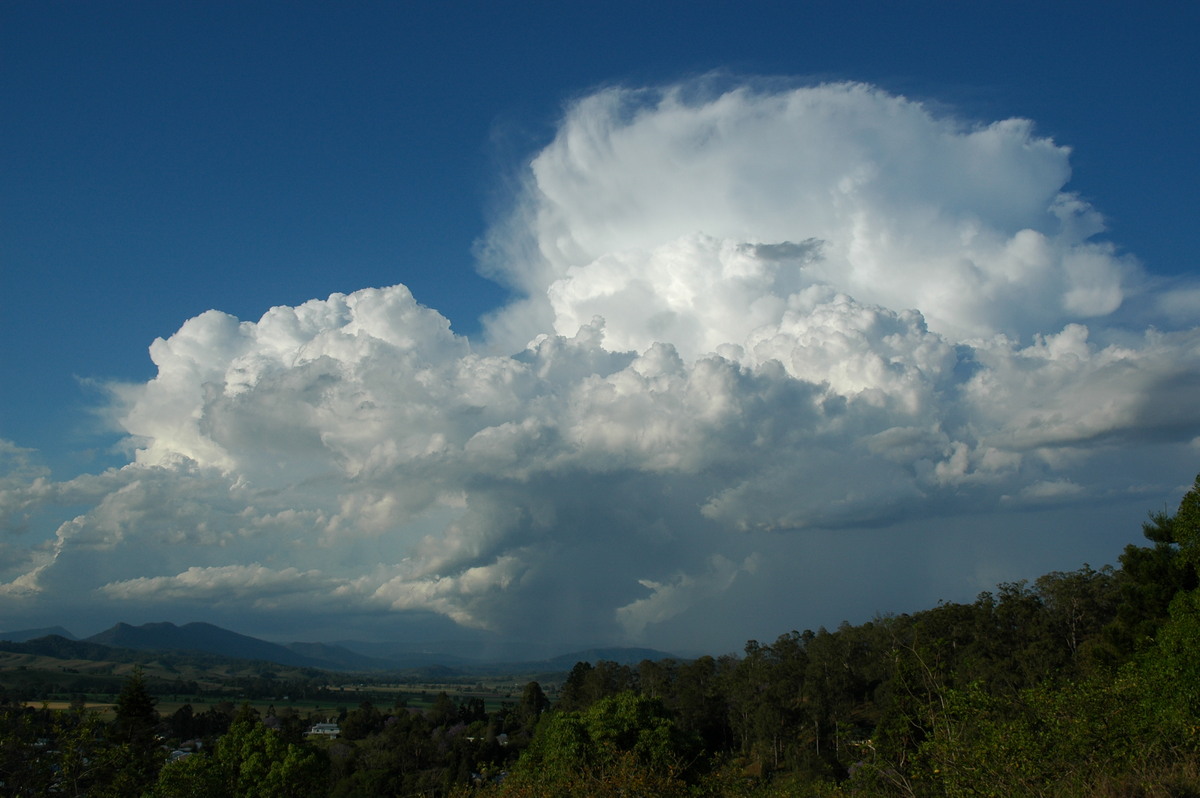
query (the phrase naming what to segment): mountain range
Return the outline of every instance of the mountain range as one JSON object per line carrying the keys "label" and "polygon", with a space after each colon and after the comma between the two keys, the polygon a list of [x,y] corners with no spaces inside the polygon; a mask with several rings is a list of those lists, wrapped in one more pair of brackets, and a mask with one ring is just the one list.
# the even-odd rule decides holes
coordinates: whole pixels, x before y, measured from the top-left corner
{"label": "mountain range", "polygon": [[435,667],[443,672],[473,673],[490,672],[507,669],[559,671],[568,670],[577,662],[605,660],[634,665],[643,660],[674,659],[673,655],[648,648],[599,648],[565,654],[548,659],[522,660],[518,649],[506,649],[504,658],[473,656],[469,650],[414,650],[413,644],[352,641],[340,641],[336,644],[299,642],[279,644],[240,634],[208,623],[194,622],[179,626],[168,621],[137,626],[121,623],[88,638],[80,639],[61,627],[0,632],[3,650],[88,659],[105,659],[107,650],[147,652],[184,652],[217,656],[230,659],[264,661],[294,667],[341,671],[388,671]]}
{"label": "mountain range", "polygon": [[18,643],[43,637],[52,636],[62,637],[68,640],[76,640],[80,639],[61,626],[55,626],[53,627],[22,630],[7,632],[0,632],[0,640],[4,640]]}

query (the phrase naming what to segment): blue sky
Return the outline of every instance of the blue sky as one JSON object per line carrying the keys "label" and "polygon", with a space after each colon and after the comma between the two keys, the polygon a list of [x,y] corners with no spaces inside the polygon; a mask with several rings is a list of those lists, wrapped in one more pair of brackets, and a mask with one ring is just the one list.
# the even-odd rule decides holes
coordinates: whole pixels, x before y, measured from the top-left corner
{"label": "blue sky", "polygon": [[[528,612],[552,596],[576,595],[578,619],[545,624],[553,641],[589,637],[701,648],[857,616],[969,596],[992,582],[1115,557],[1145,511],[1173,502],[1197,469],[1190,372],[1195,322],[1196,44],[1196,4],[886,3],[518,3],[16,3],[0,7],[0,150],[1,436],[13,449],[0,582],[15,586],[2,615],[34,624],[79,613],[84,626],[153,618],[153,610],[243,618],[204,592],[230,580],[269,586],[244,598],[262,614],[244,630],[305,629],[291,583],[306,578],[345,599],[346,617],[363,630],[429,614],[466,628],[530,637],[472,602]],[[925,472],[895,455],[831,466],[831,482],[861,481],[864,498],[844,498],[845,513],[817,510],[794,481],[813,472],[796,451],[747,450],[746,462],[711,461],[697,451],[733,439],[730,425],[666,434],[662,445],[602,466],[624,424],[655,441],[650,424],[578,405],[554,410],[548,398],[636,370],[626,354],[671,344],[692,387],[695,361],[725,342],[747,348],[752,333],[729,307],[686,310],[665,293],[682,262],[698,285],[720,285],[738,251],[814,239],[826,244],[787,256],[862,307],[887,309],[894,335],[921,335],[903,313],[915,307],[964,371],[987,370],[1007,409],[959,406],[934,379],[927,417],[890,424],[862,416],[844,444],[874,451],[936,423],[945,439]],[[533,470],[501,490],[495,468],[511,474],[521,457],[377,473],[342,450],[327,464],[307,449],[372,426],[342,404],[303,430],[268,413],[317,384],[309,372],[226,392],[234,410],[164,388],[174,360],[151,361],[147,348],[212,308],[253,323],[270,309],[400,284],[450,323],[455,339],[393,292],[380,297],[364,329],[415,318],[427,363],[465,365],[464,355],[512,356],[538,334],[561,337],[561,351],[540,353],[545,383],[487,405],[476,446],[561,411],[552,429],[594,460]],[[753,609],[788,596],[772,561],[853,563],[847,529],[883,548],[914,535],[910,551],[965,578],[898,580],[856,603],[814,586],[794,615]],[[329,495],[304,509],[240,497],[213,518],[182,514],[169,523],[197,549],[178,558],[128,553],[152,500],[114,521],[116,497],[129,495],[133,459],[163,481],[158,493],[208,506],[220,480]],[[982,284],[921,266],[943,256],[944,236],[906,213],[904,191],[927,198],[958,226],[1008,236],[995,258],[1033,244],[1018,231],[1036,230],[1054,263]],[[882,186],[859,211],[877,222],[869,245],[842,252],[835,218],[809,228],[787,221],[822,210],[812,197],[772,212],[761,206],[822,163],[851,162],[880,141],[877,152],[841,177]],[[728,379],[802,405],[822,381],[851,404],[908,390],[847,372],[845,351],[796,363],[777,389],[747,349]],[[1015,379],[1040,335],[1048,358],[1171,350],[1126,389],[1112,363],[1020,410],[1041,389]],[[614,490],[644,512],[621,520],[640,542],[587,533],[590,501],[574,491]],[[223,363],[262,363],[265,337],[234,349],[211,315],[189,327],[195,347]],[[815,113],[825,134],[787,146],[756,161],[753,119],[778,115],[782,131]],[[732,119],[722,158],[683,150],[676,131]],[[1070,195],[1087,206],[1053,229],[1033,219],[1038,192]],[[208,542],[193,537],[251,509],[275,532],[237,554],[231,541],[253,537],[235,523]],[[1100,499],[1109,527],[1093,537],[1047,533]],[[804,94],[807,111],[781,110],[790,91],[862,81],[881,94]],[[602,555],[612,577],[575,590],[557,574]],[[1030,442],[1059,419],[1106,411],[1118,420]],[[838,148],[833,106],[858,109],[855,154]],[[1028,131],[997,131],[993,150],[962,132],[1010,118],[1033,120]],[[812,326],[766,310],[760,320],[814,348]],[[446,419],[404,416],[378,423],[402,453],[405,422],[437,429]],[[572,131],[596,131],[605,145],[584,163],[564,143]],[[314,550],[339,552],[336,567],[279,552],[308,537]],[[200,443],[166,432],[171,413],[201,417]],[[425,481],[430,500],[390,495],[383,485],[402,478]],[[523,263],[530,243],[572,245],[536,268]],[[219,442],[220,423],[256,441],[258,457]],[[1019,362],[976,344],[996,332],[1011,336]],[[384,391],[367,367],[375,352],[354,355],[361,391]],[[998,152],[971,181],[942,171],[962,146],[964,174]],[[936,370],[912,351],[887,355],[926,376]],[[871,277],[899,239],[905,240],[889,278]],[[420,568],[366,578],[367,567],[412,561]],[[693,154],[704,173],[654,170]],[[595,341],[577,333],[598,311],[608,325]],[[524,520],[489,527],[482,516],[507,508]],[[583,427],[582,407],[607,420],[604,436]],[[755,97],[729,109],[716,100],[742,87]],[[692,398],[673,406],[681,418],[707,418]],[[1181,342],[1145,343],[1147,328],[1181,334]],[[66,577],[77,569],[96,574],[91,594]],[[1069,225],[1093,225],[1098,212],[1106,229],[1070,238]],[[958,281],[979,294],[947,298],[938,289]],[[874,128],[873,115],[891,112],[910,124]],[[340,541],[354,513],[376,519]],[[1070,404],[1081,392],[1108,400],[1090,409]],[[496,408],[534,396],[540,402],[508,415]],[[812,294],[806,312],[845,306]],[[701,202],[707,189],[752,200]],[[30,487],[38,477],[59,487],[51,499]],[[102,544],[82,544],[102,528],[121,532]],[[864,352],[895,345],[864,332]],[[764,295],[784,300],[791,290],[777,280]],[[352,310],[323,307],[316,316],[341,319]],[[793,464],[767,474],[753,459]],[[682,499],[668,507],[645,498],[666,493]],[[962,128],[940,149],[947,119]],[[729,615],[706,632],[698,618]],[[255,390],[267,409],[245,409]],[[691,209],[683,222],[661,209]],[[757,250],[761,264],[784,250]]]}

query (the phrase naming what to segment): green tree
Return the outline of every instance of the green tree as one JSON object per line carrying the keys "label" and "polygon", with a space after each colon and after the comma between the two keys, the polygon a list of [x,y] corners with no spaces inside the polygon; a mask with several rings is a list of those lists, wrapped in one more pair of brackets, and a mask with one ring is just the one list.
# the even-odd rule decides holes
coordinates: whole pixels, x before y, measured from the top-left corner
{"label": "green tree", "polygon": [[623,691],[634,689],[635,685],[634,673],[631,668],[611,661],[601,660],[594,665],[583,661],[576,663],[569,674],[560,692],[558,708],[564,710],[583,710],[603,698],[615,695]]}
{"label": "green tree", "polygon": [[588,676],[594,668],[589,662],[579,661],[572,668],[560,691],[557,708],[563,711],[574,711],[586,708],[590,702],[587,693],[587,686]]}
{"label": "green tree", "polygon": [[710,656],[703,656],[693,661],[679,665],[674,688],[674,700],[668,705],[673,711],[682,730],[699,735],[706,749],[711,752],[724,751],[731,745],[732,733],[729,722],[728,701],[722,689],[725,671],[734,668],[732,658],[717,660]]}
{"label": "green tree", "polygon": [[528,733],[532,732],[543,713],[550,709],[550,702],[537,681],[531,681],[526,684],[516,710],[517,718],[522,730]]}
{"label": "green tree", "polygon": [[[600,785],[647,778],[653,773],[659,785],[685,786],[684,779],[701,751],[698,736],[681,731],[661,702],[626,691],[598,701],[583,712],[553,712],[538,728],[533,741],[514,769],[514,784],[526,785],[537,784],[550,789],[553,794],[569,794],[574,790],[584,794]],[[592,784],[591,788],[584,789],[583,783]]]}
{"label": "green tree", "polygon": [[220,739],[212,757],[194,755],[163,766],[152,794],[158,798],[190,798],[194,796],[210,796],[214,798],[297,798],[314,794],[314,785],[325,785],[328,767],[327,760],[308,746],[287,743],[273,730],[256,721],[244,719],[236,721]]}
{"label": "green tree", "polygon": [[[1142,672],[1149,681],[1158,711],[1175,729],[1194,729],[1200,725],[1200,590],[1193,588],[1178,590],[1169,605],[1168,618],[1158,629],[1154,645],[1144,653],[1141,659]],[[1194,574],[1200,564],[1200,476],[1196,477],[1192,488],[1183,497],[1175,515],[1158,517],[1159,527],[1177,543],[1176,562],[1183,568]]]}
{"label": "green tree", "polygon": [[117,699],[115,710],[114,733],[115,739],[138,746],[145,746],[152,743],[161,720],[156,708],[157,701],[147,690],[143,673],[139,665],[127,678]]}
{"label": "green tree", "polygon": [[1086,564],[1081,569],[1071,572],[1052,572],[1035,580],[1035,590],[1042,601],[1046,618],[1046,627],[1052,637],[1051,644],[1063,649],[1074,670],[1078,670],[1086,653],[1098,645],[1103,628],[1114,620],[1119,596],[1118,579],[1110,565],[1096,571]]}
{"label": "green tree", "polygon": [[426,716],[433,726],[446,726],[454,723],[458,715],[458,707],[445,691],[438,693],[432,705],[426,712]]}
{"label": "green tree", "polygon": [[341,736],[349,740],[360,740],[383,729],[384,718],[371,702],[365,700],[360,703],[358,708],[347,713],[346,717],[340,723]]}
{"label": "green tree", "polygon": [[151,793],[152,798],[228,798],[231,794],[228,790],[227,780],[217,760],[208,756],[194,754],[164,765]]}
{"label": "green tree", "polygon": [[148,692],[143,671],[137,666],[125,681],[116,703],[115,714],[108,743],[93,754],[91,761],[96,777],[89,795],[139,795],[153,785],[164,760],[164,753],[158,743],[157,736],[162,720],[156,708],[157,700]]}
{"label": "green tree", "polygon": [[1104,628],[1096,657],[1114,669],[1153,642],[1160,626],[1169,618],[1171,603],[1178,593],[1195,589],[1197,585],[1196,568],[1180,555],[1175,530],[1175,515],[1162,511],[1151,514],[1149,521],[1143,524],[1143,533],[1153,546],[1127,546],[1120,558],[1121,567],[1117,575],[1118,600],[1113,620]]}
{"label": "green tree", "polygon": [[0,782],[6,795],[40,795],[49,793],[54,766],[49,756],[33,754],[39,750],[38,742],[49,737],[48,719],[36,710],[13,704],[0,707]]}
{"label": "green tree", "polygon": [[261,724],[248,721],[237,721],[218,742],[216,755],[225,777],[229,792],[235,798],[295,798],[311,794],[313,783],[321,783],[327,767],[316,752],[304,746],[285,743],[277,733]]}

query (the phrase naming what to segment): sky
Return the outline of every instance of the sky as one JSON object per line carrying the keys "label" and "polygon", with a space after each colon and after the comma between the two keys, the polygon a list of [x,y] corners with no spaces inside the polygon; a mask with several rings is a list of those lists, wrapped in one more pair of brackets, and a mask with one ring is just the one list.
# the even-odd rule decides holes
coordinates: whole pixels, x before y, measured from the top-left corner
{"label": "sky", "polygon": [[0,630],[59,625],[86,636],[118,622],[207,621],[272,640],[463,640],[554,653],[596,644],[642,645],[686,654],[737,652],[745,641],[969,599],[999,583],[1115,561],[1150,511],[1173,509],[1200,467],[1200,235],[1195,216],[1198,6],[1193,3],[609,3],[13,2],[0,5],[0,531]]}

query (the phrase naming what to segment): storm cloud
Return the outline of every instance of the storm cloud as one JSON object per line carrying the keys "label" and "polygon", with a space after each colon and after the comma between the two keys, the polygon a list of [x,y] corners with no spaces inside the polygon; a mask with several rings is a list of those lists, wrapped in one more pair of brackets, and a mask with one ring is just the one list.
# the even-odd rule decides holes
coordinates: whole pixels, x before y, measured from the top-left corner
{"label": "storm cloud", "polygon": [[345,617],[392,620],[436,614],[462,627],[530,640],[649,642],[697,649],[855,613],[914,609],[932,597],[963,598],[1020,568],[1079,564],[1101,547],[1136,535],[1136,528],[1095,530],[1096,508],[1157,500],[1191,479],[1200,425],[1200,347],[1193,288],[1165,291],[1103,235],[1103,216],[1069,188],[1070,152],[1021,119],[968,122],[867,85],[707,87],[702,83],[645,89],[607,88],[570,104],[552,141],[529,161],[507,210],[478,245],[481,270],[517,293],[470,341],[401,284],[333,295],[243,321],[213,309],[149,348],[158,375],[144,384],[110,385],[110,413],[127,439],[132,461],[123,468],[55,483],[13,445],[2,450],[9,470],[0,487],[0,605],[13,615],[86,603],[119,618],[136,608],[178,613],[240,607],[289,629]]}

